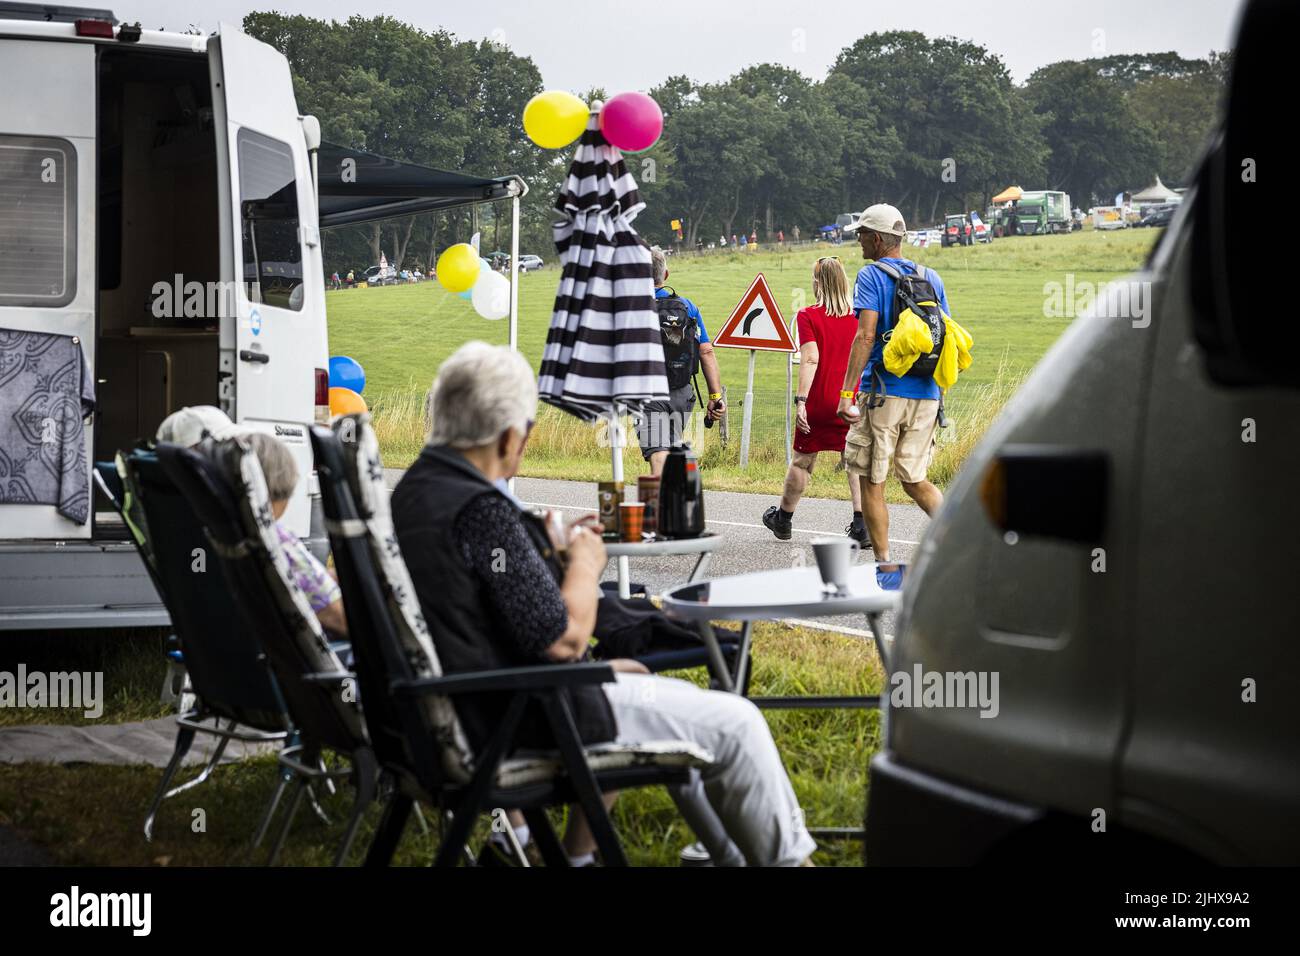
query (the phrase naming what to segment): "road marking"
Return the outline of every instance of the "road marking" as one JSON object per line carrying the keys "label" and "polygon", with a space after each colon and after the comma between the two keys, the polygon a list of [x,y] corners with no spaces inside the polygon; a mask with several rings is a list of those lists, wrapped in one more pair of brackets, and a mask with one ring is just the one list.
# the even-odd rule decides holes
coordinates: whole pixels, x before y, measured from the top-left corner
{"label": "road marking", "polygon": [[[706,524],[716,524],[757,529],[771,532],[765,525],[731,521],[710,518],[706,520]],[[592,513],[593,509],[586,507],[534,502],[524,502],[528,507],[549,508],[565,510],[576,510]],[[808,530],[797,528],[792,528],[793,532],[821,537],[838,533],[831,531]],[[890,538],[890,543],[916,546],[920,543],[914,540]]]}
{"label": "road marking", "polygon": [[[801,627],[859,637],[869,638],[874,637],[869,630],[832,624],[817,620],[789,618],[791,619],[781,619],[780,623]],[[892,643],[894,639],[893,634],[882,634],[883,641]]]}

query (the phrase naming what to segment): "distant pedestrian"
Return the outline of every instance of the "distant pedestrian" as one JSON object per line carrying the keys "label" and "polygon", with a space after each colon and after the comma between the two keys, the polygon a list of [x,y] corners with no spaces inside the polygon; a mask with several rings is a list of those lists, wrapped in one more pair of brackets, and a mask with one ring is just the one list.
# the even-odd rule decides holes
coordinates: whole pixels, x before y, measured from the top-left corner
{"label": "distant pedestrian", "polygon": [[355,278],[354,271],[350,269],[346,276],[346,283],[348,288],[352,288],[355,287]]}
{"label": "distant pedestrian", "polygon": [[337,271],[334,271],[331,276],[331,287],[333,290],[337,290],[341,287],[341,283],[339,275]]}
{"label": "distant pedestrian", "polygon": [[[813,268],[813,292],[815,304],[799,311],[796,319],[799,335],[800,357],[792,463],[788,469],[780,504],[769,507],[761,518],[779,540],[791,539],[794,512],[810,480],[819,452],[834,451],[843,457],[849,425],[837,416],[840,393],[858,324],[853,312],[846,273],[838,257],[822,257]],[[860,483],[855,475],[847,474],[854,516],[845,532],[861,543],[867,539],[862,513]]]}

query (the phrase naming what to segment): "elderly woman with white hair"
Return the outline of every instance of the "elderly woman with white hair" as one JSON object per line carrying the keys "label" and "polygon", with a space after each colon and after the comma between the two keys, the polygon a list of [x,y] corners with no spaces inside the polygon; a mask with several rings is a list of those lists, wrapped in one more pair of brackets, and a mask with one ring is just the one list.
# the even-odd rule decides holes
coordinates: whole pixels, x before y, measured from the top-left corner
{"label": "elderly woman with white hair", "polygon": [[[537,409],[536,380],[526,360],[509,349],[471,341],[441,366],[429,396],[432,425],[427,445],[393,492],[392,511],[399,542],[443,666],[450,673],[544,663],[559,665],[584,659],[594,627],[606,554],[601,537],[580,523],[566,530],[564,571],[546,560],[551,544],[541,520],[518,509],[494,483],[517,473]],[[684,681],[651,675],[631,661],[612,683],[573,692],[575,721],[584,742],[678,739],[693,741],[714,754],[715,763],[703,771],[706,812],[749,865],[801,865],[815,848],[764,717],[750,701],[738,695],[706,690]],[[504,711],[505,701],[487,695],[459,702],[458,713],[472,742],[482,746]],[[698,832],[702,808],[678,804]],[[524,746],[548,746],[552,742],[540,737],[521,741]],[[544,721],[527,722],[532,734],[543,734]]]}

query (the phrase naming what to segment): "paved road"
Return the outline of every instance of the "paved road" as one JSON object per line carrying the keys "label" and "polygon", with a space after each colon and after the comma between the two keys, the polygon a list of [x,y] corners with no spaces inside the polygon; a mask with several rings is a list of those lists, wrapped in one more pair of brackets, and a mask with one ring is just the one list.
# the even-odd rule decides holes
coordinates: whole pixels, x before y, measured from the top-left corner
{"label": "paved road", "polygon": [[[726,536],[723,545],[714,553],[708,577],[790,567],[800,563],[815,566],[809,543],[816,536],[842,534],[852,515],[847,501],[804,498],[795,515],[793,540],[780,542],[760,523],[763,511],[778,500],[775,496],[745,493],[706,491],[707,527]],[[562,509],[567,513],[596,510],[597,493],[595,483],[556,480],[519,478],[515,491],[527,504]],[[685,581],[694,566],[695,556],[640,559],[632,563],[632,581],[645,584],[653,594]],[[929,520],[919,506],[890,504],[891,560],[908,562]],[[859,616],[823,617],[807,624],[867,636],[865,621]],[[388,468],[386,476],[391,487],[400,477],[401,471]],[[885,634],[893,634],[892,615],[884,617]],[[615,563],[611,561],[606,571],[607,580],[616,577]],[[860,560],[872,560],[868,548]]]}

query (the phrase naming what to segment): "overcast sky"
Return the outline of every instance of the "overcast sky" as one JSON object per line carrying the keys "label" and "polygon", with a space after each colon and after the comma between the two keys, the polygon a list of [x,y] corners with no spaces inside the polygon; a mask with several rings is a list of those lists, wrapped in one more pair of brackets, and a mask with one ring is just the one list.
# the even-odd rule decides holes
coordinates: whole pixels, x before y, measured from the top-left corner
{"label": "overcast sky", "polygon": [[814,79],[823,78],[840,50],[865,33],[902,28],[972,40],[1000,55],[1018,82],[1044,63],[1101,55],[1173,51],[1190,58],[1229,47],[1240,0],[895,0],[713,0],[451,0],[387,0],[367,5],[354,0],[265,0],[79,0],[85,6],[109,6],[122,21],[179,31],[193,25],[209,33],[221,22],[239,23],[247,11],[272,9],[340,21],[357,12],[372,16],[382,12],[427,30],[443,28],[464,39],[495,38],[537,63],[547,87],[583,91],[598,85],[610,91],[646,89],[675,73],[706,81],[722,80],[749,64],[778,61]]}

